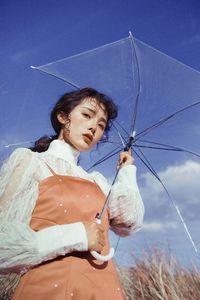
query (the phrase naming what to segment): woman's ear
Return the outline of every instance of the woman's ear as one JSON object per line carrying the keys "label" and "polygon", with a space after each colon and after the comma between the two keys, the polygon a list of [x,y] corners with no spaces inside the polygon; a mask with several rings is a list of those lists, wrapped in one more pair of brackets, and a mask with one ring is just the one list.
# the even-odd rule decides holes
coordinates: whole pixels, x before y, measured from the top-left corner
{"label": "woman's ear", "polygon": [[66,124],[67,120],[67,117],[65,113],[64,112],[61,112],[57,113],[57,118],[59,122],[63,125]]}

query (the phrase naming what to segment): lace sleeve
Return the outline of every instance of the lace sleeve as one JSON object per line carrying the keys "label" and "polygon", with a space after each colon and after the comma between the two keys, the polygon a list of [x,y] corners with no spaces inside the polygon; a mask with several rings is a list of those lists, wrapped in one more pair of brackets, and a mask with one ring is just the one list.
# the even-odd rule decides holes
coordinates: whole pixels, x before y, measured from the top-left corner
{"label": "lace sleeve", "polygon": [[[0,273],[5,274],[13,272],[22,274],[32,267],[44,261],[50,260],[60,255],[64,255],[73,251],[87,251],[87,236],[84,227],[81,222],[52,226],[36,232],[31,229],[29,225],[33,209],[34,209],[38,195],[38,184],[41,180],[50,176],[49,170],[41,159],[38,159],[38,155],[27,149],[20,149],[15,151],[4,165],[1,171],[0,182],[2,188],[0,196]],[[51,158],[51,160],[56,158]]]}
{"label": "lace sleeve", "polygon": [[[144,212],[144,208],[143,204],[138,187],[136,179],[136,168],[133,164],[129,166],[125,166],[120,170],[118,175],[117,180],[113,186],[112,185],[111,192],[109,198],[108,206],[110,214],[110,223],[111,229],[117,234],[121,236],[126,236],[138,230],[142,225]],[[107,195],[110,189],[106,179],[99,173],[95,172],[95,180],[100,186],[106,195]]]}
{"label": "lace sleeve", "polygon": [[[39,254],[35,235],[28,225],[30,220],[31,213],[34,207],[37,191],[37,182],[34,178],[33,173],[30,177],[30,164],[34,165],[36,164],[32,164],[33,157],[32,152],[28,149],[22,149],[22,148],[14,151],[8,160],[4,164],[1,170],[0,177],[0,184],[1,188],[0,195],[0,268],[2,273],[15,272],[23,272],[27,265],[31,266],[33,261],[39,263],[41,262],[41,258]],[[32,170],[34,174],[34,168]]]}

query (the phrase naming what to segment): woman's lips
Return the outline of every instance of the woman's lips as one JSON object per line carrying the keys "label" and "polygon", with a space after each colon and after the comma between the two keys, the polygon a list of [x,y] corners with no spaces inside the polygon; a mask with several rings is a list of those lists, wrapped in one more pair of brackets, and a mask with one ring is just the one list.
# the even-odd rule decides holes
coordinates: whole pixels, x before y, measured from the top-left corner
{"label": "woman's lips", "polygon": [[92,135],[88,134],[83,134],[84,139],[88,145],[89,144],[93,141],[93,139]]}

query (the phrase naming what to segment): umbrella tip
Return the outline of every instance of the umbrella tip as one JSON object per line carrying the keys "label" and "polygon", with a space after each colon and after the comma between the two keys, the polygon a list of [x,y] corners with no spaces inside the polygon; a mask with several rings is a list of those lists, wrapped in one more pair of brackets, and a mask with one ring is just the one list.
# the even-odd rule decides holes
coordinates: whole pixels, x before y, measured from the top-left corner
{"label": "umbrella tip", "polygon": [[131,135],[132,138],[134,139],[136,135],[136,131],[134,130]]}
{"label": "umbrella tip", "polygon": [[129,36],[133,37],[131,36],[133,36],[131,31],[129,31]]}

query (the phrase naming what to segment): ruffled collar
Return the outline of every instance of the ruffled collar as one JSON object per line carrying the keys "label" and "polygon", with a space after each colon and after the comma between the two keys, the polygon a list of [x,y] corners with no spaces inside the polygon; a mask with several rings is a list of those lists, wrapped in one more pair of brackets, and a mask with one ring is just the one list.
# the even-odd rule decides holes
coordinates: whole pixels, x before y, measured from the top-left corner
{"label": "ruffled collar", "polygon": [[76,164],[77,166],[77,163],[80,152],[67,143],[62,140],[60,140],[56,139],[51,142],[47,151],[45,152],[52,155],[65,160],[71,163],[72,164]]}

